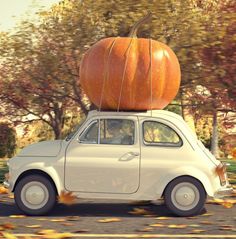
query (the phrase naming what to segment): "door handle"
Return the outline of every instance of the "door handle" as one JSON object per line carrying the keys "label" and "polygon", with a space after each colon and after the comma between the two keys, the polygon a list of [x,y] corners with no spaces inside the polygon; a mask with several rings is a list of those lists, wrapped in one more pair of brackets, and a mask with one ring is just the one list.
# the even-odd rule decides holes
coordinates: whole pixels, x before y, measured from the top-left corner
{"label": "door handle", "polygon": [[130,152],[126,153],[119,158],[119,161],[129,161],[133,159],[133,158],[138,156],[141,155],[137,152]]}
{"label": "door handle", "polygon": [[141,155],[137,152],[131,152],[127,153],[133,156],[137,156]]}

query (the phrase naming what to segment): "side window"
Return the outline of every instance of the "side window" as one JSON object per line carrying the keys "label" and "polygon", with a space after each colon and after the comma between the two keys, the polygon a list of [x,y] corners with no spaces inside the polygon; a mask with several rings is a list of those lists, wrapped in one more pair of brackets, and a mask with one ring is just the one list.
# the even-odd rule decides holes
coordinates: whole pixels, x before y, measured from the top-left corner
{"label": "side window", "polygon": [[98,142],[98,121],[96,121],[90,125],[82,134],[80,137],[80,142],[90,144],[97,144]]}
{"label": "side window", "polygon": [[182,144],[182,140],[174,130],[168,126],[162,123],[154,121],[145,121],[143,124],[143,135],[144,143],[148,145],[152,145],[169,146],[181,146]]}
{"label": "side window", "polygon": [[120,119],[103,119],[101,120],[100,121],[100,144],[104,144],[123,145],[130,145],[134,144],[135,128],[134,122],[132,120]]}

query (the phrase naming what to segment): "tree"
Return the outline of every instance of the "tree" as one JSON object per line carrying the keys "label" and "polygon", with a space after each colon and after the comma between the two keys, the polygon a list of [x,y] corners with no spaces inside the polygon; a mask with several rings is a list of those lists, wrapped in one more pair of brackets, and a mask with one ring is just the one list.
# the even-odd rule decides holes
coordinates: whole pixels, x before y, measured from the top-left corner
{"label": "tree", "polygon": [[[236,92],[236,75],[233,73],[236,65],[236,57],[235,53],[236,47],[235,41],[232,37],[233,33],[236,33],[236,21],[232,17],[235,13],[236,7],[234,1],[229,0],[227,1],[219,1],[218,6],[218,11],[209,26],[207,26],[208,30],[213,34],[208,34],[208,42],[211,42],[207,46],[203,47],[201,56],[202,60],[205,65],[203,74],[206,75],[204,85],[209,90],[209,96],[207,99],[207,104],[211,106],[211,111],[213,122],[211,144],[211,150],[214,155],[218,156],[218,122],[219,114],[231,112],[236,112],[236,104],[235,100]],[[230,125],[225,116],[224,124]]]}
{"label": "tree", "polygon": [[[217,0],[207,1],[189,0],[185,1],[171,0],[158,0],[150,1],[146,0],[134,1],[115,0],[110,1],[100,0],[95,2],[91,0],[78,1],[72,0],[63,0],[48,11],[40,12],[40,18],[38,23],[23,22],[16,32],[11,34],[0,33],[1,41],[0,47],[1,59],[0,75],[1,85],[0,99],[4,109],[1,113],[15,121],[26,121],[25,115],[34,115],[34,120],[42,120],[53,128],[56,139],[63,135],[65,115],[73,111],[76,115],[80,112],[87,113],[91,106],[79,84],[79,68],[81,59],[85,51],[101,38],[112,36],[126,36],[135,22],[149,11],[153,13],[152,21],[144,26],[138,33],[139,37],[150,37],[163,42],[170,46],[178,56],[182,70],[182,81],[179,94],[173,103],[172,109],[181,106],[183,116],[190,112],[197,117],[200,111],[212,115],[212,109],[215,109],[214,100],[217,96],[218,103],[222,110],[227,101],[227,107],[232,109],[233,100],[229,105],[229,100],[235,93],[233,89],[229,90],[227,85],[234,75],[231,70],[232,62],[228,61],[223,65],[228,66],[227,71],[231,72],[223,83],[215,80],[217,78],[212,76],[215,71],[214,64],[208,63],[212,61],[204,52],[211,51],[214,45],[214,52],[218,51],[216,47],[221,46],[221,57],[227,53],[223,51],[229,44],[232,48],[233,42],[229,34],[225,34],[229,37],[218,38],[219,33],[232,32],[232,27],[226,31],[226,26],[232,25],[228,16],[232,13],[231,7],[227,8],[229,0],[222,5],[223,1]],[[199,88],[211,93],[207,95],[199,93]],[[218,92],[227,92],[226,97],[223,99]],[[220,45],[225,41],[225,48]],[[223,29],[219,22],[223,22]],[[214,91],[216,84],[218,90]]]}
{"label": "tree", "polygon": [[0,156],[1,158],[6,157],[12,157],[15,151],[16,147],[16,133],[14,129],[7,123],[5,122],[1,122],[0,125]]}

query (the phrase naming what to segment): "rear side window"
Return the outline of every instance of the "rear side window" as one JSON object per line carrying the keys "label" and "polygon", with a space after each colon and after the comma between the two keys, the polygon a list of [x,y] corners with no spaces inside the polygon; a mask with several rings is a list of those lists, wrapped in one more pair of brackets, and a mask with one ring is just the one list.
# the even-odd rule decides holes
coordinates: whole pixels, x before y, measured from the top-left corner
{"label": "rear side window", "polygon": [[178,134],[170,127],[162,123],[154,121],[145,121],[143,124],[143,136],[144,142],[146,145],[150,145],[169,146],[174,146],[174,147],[183,145],[182,144],[182,141]]}

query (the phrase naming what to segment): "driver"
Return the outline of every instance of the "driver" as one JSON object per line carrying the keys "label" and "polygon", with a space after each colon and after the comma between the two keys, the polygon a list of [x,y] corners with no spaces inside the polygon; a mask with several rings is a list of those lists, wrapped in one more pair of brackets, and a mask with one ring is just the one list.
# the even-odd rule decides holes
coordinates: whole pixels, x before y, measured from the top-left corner
{"label": "driver", "polygon": [[122,130],[122,121],[120,120],[109,120],[108,122],[107,129],[109,133],[109,143],[112,144],[121,144],[124,136]]}

